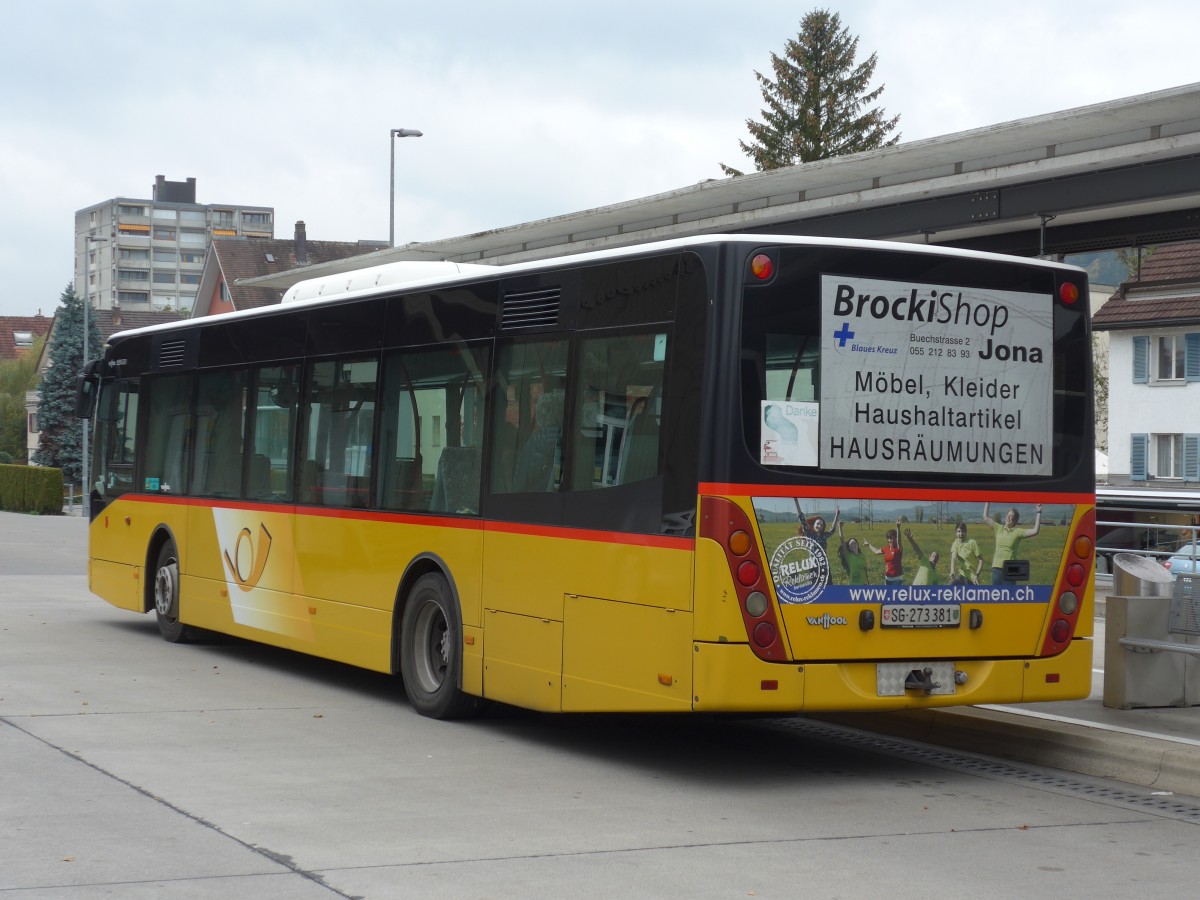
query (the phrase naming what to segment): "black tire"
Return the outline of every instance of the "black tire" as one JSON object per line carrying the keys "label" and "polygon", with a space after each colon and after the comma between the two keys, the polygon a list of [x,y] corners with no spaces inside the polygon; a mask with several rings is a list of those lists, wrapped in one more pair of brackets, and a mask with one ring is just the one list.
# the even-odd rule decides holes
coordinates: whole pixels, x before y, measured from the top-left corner
{"label": "black tire", "polygon": [[457,604],[447,581],[440,573],[430,573],[419,577],[408,596],[401,623],[400,652],[401,672],[406,693],[413,707],[422,715],[438,719],[464,718],[476,714],[480,707],[480,699],[461,692],[462,632]]}
{"label": "black tire", "polygon": [[179,604],[180,600],[178,555],[174,544],[170,540],[161,547],[155,564],[153,585],[156,617],[157,625],[161,635],[167,641],[173,643],[185,643],[193,637],[195,631],[179,621]]}

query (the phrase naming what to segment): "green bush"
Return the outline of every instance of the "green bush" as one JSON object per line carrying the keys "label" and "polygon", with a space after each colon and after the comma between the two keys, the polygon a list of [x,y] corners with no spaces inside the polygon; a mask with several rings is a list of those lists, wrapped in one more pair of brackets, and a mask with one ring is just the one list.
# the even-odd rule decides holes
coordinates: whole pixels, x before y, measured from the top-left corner
{"label": "green bush", "polygon": [[64,482],[61,469],[35,466],[0,465],[0,510],[48,515],[62,515]]}

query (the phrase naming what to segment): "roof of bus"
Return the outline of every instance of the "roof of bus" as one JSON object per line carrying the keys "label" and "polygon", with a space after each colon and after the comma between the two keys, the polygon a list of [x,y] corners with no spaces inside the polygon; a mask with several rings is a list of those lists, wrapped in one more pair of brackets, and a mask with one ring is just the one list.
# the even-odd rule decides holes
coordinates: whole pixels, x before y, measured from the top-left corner
{"label": "roof of bus", "polygon": [[399,288],[413,290],[548,269],[568,264],[574,265],[719,243],[781,244],[872,249],[1011,262],[1079,272],[1079,267],[1053,261],[1026,257],[1008,256],[941,246],[845,238],[752,234],[713,234],[680,238],[507,265],[466,264],[447,262],[397,262],[299,282],[287,291],[281,304],[261,307],[125,331],[112,335],[110,341],[152,332],[180,330],[203,325],[206,321],[238,319],[277,314],[282,310],[296,310],[343,300],[364,298],[394,292]]}

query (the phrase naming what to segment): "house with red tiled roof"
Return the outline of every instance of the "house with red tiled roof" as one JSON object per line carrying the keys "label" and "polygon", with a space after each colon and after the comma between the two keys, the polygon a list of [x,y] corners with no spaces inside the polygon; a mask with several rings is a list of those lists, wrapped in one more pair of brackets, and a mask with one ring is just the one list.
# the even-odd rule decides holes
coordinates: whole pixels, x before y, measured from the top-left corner
{"label": "house with red tiled roof", "polygon": [[1109,342],[1108,427],[1109,483],[1195,490],[1200,481],[1200,241],[1161,245],[1143,261],[1139,279],[1125,282],[1092,317],[1093,330],[1107,333]]}
{"label": "house with red tiled roof", "polygon": [[284,293],[282,289],[241,284],[246,280],[298,268],[345,259],[377,251],[386,247],[386,242],[367,241],[345,242],[308,240],[304,221],[297,221],[293,239],[231,238],[214,238],[207,255],[199,284],[196,302],[190,315],[194,318],[276,304],[280,302]]}
{"label": "house with red tiled roof", "polygon": [[47,335],[53,319],[40,315],[31,317],[9,316],[0,316],[0,362],[13,360],[34,347],[38,338]]}

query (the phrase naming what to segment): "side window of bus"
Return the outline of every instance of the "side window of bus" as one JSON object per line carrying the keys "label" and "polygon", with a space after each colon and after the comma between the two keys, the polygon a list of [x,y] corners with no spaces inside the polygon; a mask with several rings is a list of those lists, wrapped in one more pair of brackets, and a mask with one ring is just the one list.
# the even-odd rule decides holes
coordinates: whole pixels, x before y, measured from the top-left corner
{"label": "side window of bus", "polygon": [[203,372],[199,375],[195,419],[195,431],[191,493],[202,496],[229,498],[240,497],[245,424],[248,373],[244,370]]}
{"label": "side window of bus", "polygon": [[508,345],[501,350],[493,401],[491,459],[491,491],[498,494],[511,493],[552,492],[559,490],[564,465],[563,428],[566,399],[566,370],[569,344],[564,339]]}
{"label": "side window of bus", "polygon": [[262,367],[257,372],[253,413],[253,429],[252,452],[247,473],[246,493],[247,499],[260,500],[290,501],[293,497],[291,470],[293,440],[298,412],[300,367],[296,365]]}
{"label": "side window of bus", "polygon": [[580,346],[575,405],[577,424],[573,437],[572,489],[577,491],[607,488],[655,477],[660,474],[660,436],[663,419],[663,399],[664,369],[667,350],[667,334],[661,330],[647,333],[584,339]]}
{"label": "side window of bus", "polygon": [[93,486],[101,501],[105,503],[134,488],[134,454],[138,415],[138,384],[136,380],[112,382],[105,386],[96,413],[93,476]]}
{"label": "side window of bus", "polygon": [[405,350],[388,355],[384,363],[384,388],[381,412],[379,506],[386,509],[478,514],[481,478],[483,390],[488,364],[487,347],[462,346],[445,348]]}
{"label": "side window of bus", "polygon": [[300,502],[327,506],[360,508],[368,506],[378,362],[374,357],[312,362],[308,367],[306,407],[306,429],[300,473]]}
{"label": "side window of bus", "polygon": [[156,378],[148,383],[148,424],[142,489],[149,492],[180,494],[187,492],[187,484],[185,480],[190,416],[190,402],[193,382],[189,375]]}

